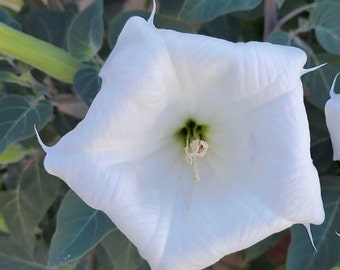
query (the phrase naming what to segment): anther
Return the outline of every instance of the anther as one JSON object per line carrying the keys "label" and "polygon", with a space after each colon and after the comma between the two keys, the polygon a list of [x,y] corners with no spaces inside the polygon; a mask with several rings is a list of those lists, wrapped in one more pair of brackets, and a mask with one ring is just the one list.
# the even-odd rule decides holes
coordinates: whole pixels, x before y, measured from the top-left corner
{"label": "anther", "polygon": [[196,161],[196,157],[200,157],[203,158],[208,149],[208,143],[202,140],[196,139],[189,144],[188,146],[188,143],[184,149],[186,161],[189,164],[194,166],[193,169],[193,176],[196,181],[200,180],[200,178],[198,170]]}

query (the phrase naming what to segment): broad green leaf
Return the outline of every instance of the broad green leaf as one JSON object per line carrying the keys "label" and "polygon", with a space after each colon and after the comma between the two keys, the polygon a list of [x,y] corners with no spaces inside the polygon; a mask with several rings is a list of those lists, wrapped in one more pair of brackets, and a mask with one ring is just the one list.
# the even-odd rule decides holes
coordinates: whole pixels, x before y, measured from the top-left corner
{"label": "broad green leaf", "polygon": [[8,237],[2,236],[0,238],[0,269],[7,270],[47,270],[46,266],[43,265],[37,262],[30,256],[26,252],[23,247],[16,244]]}
{"label": "broad green leaf", "polygon": [[286,0],[274,0],[274,1],[276,5],[279,9],[281,8],[285,1]]}
{"label": "broad green leaf", "polygon": [[46,266],[48,262],[48,252],[49,252],[48,248],[47,243],[45,243],[44,239],[39,239],[36,244],[34,252],[34,260],[38,263]]}
{"label": "broad green leaf", "polygon": [[136,247],[127,239],[125,235],[118,230],[114,230],[104,238],[100,244],[97,249],[97,255],[99,260],[104,267],[106,269],[121,270],[119,269],[134,270],[141,269],[149,270],[150,268],[146,261],[140,256],[138,252]]}
{"label": "broad green leaf", "polygon": [[74,16],[72,12],[68,12],[66,11],[62,12],[53,10],[39,9],[29,13],[23,18],[23,25],[26,32],[38,38],[53,44],[61,48],[66,48],[66,34],[71,21]]}
{"label": "broad green leaf", "polygon": [[73,86],[76,93],[89,105],[90,105],[100,89],[101,85],[101,80],[99,76],[98,75],[98,70],[94,68],[90,67],[88,67],[78,71],[75,76]]}
{"label": "broad green leaf", "polygon": [[[19,30],[22,28],[20,23],[15,20],[5,11],[1,9],[0,10],[0,22],[2,22],[11,27],[15,28]],[[0,6],[1,4],[1,0],[0,1]]]}
{"label": "broad green leaf", "polygon": [[12,237],[16,242],[24,247],[27,253],[32,254],[35,243],[35,230],[53,201],[55,200],[58,195],[56,191],[59,185],[59,181],[54,177],[41,170],[36,163],[32,167],[25,171],[19,181],[17,188],[14,190],[0,192],[0,210],[3,215]]}
{"label": "broad green leaf", "polygon": [[48,268],[48,270],[106,270],[99,267],[98,266],[97,254],[93,253],[95,252],[90,251],[82,257],[75,261],[73,261],[67,264],[61,265],[56,266],[58,267]]}
{"label": "broad green leaf", "polygon": [[325,1],[319,2],[317,6],[312,10],[310,18],[310,22],[313,27],[314,25],[316,37],[322,47],[330,53],[336,54],[340,54],[340,2],[336,0],[329,0]]}
{"label": "broad green leaf", "polygon": [[15,144],[12,144],[8,147],[6,149],[1,155],[0,153],[0,164],[9,164],[18,162],[23,159],[27,152],[25,148],[22,145],[18,143],[13,143]]}
{"label": "broad green leaf", "polygon": [[24,4],[24,0],[0,0],[0,6],[3,6],[11,9],[17,12],[20,11]]}
{"label": "broad green leaf", "polygon": [[[140,11],[126,11],[128,12],[123,12],[116,16],[111,22],[109,28],[108,38],[111,49],[115,46],[117,40],[119,35],[123,28],[127,20],[133,16],[138,16],[142,17],[147,20],[150,16],[150,12]],[[184,22],[171,17],[157,14],[154,22],[157,27],[163,29],[172,29],[181,32],[189,33],[193,33],[196,31],[188,25],[188,24]]]}
{"label": "broad green leaf", "polygon": [[268,38],[268,40],[267,41],[274,44],[284,45],[289,46],[293,45],[293,38],[295,38],[288,33],[284,31],[279,30],[277,31],[273,31]]}
{"label": "broad green leaf", "polygon": [[178,14],[181,9],[185,0],[170,0],[172,1],[166,0],[161,0],[159,1],[160,7],[160,14],[166,15],[175,16]]}
{"label": "broad green leaf", "polygon": [[13,143],[24,139],[34,135],[34,125],[37,125],[38,129],[42,127],[47,123],[50,118],[52,114],[52,107],[46,100],[40,101],[36,104],[30,105],[23,97],[15,95],[10,95],[1,99],[0,100],[0,155],[7,147],[7,146]]}
{"label": "broad green leaf", "polygon": [[[264,8],[264,4],[262,0],[261,3],[254,8],[249,10],[236,11],[229,15],[239,18],[240,19],[241,19],[242,26],[246,24],[254,24],[257,26],[258,30],[262,35],[263,29],[263,24]],[[248,31],[248,29],[241,29],[243,30],[242,32]],[[258,40],[260,39],[255,39]]]}
{"label": "broad green leaf", "polygon": [[200,34],[227,40],[230,41],[237,42],[240,34],[240,21],[237,17],[233,16],[226,14],[228,15],[222,16],[221,16],[209,22],[202,25],[198,32]]}
{"label": "broad green leaf", "polygon": [[211,20],[219,16],[236,11],[249,10],[254,8],[260,4],[262,0],[241,0],[237,1],[233,0],[185,0],[185,1],[179,15],[179,17],[185,21],[194,22],[206,22]]}
{"label": "broad green leaf", "polygon": [[102,212],[91,208],[84,203],[74,192],[70,191],[65,197],[60,207],[57,219],[57,226],[56,231],[52,239],[50,253],[49,266],[53,267],[59,265],[68,263],[79,258],[93,248],[111,231],[116,228],[109,218]]}
{"label": "broad green leaf", "polygon": [[79,60],[87,61],[93,58],[97,53],[102,46],[103,40],[104,25],[102,15],[103,17],[103,0],[97,0],[93,3],[74,18],[72,22],[68,31],[67,38],[68,48],[72,56]]}
{"label": "broad green leaf", "polygon": [[312,246],[306,230],[302,225],[293,226],[291,230],[292,236],[292,240],[289,249],[287,261],[287,270],[312,270],[329,269],[340,264],[340,239],[335,233],[340,227],[340,176],[325,176],[321,178],[323,200],[326,214],[326,218],[323,224],[318,226],[312,226],[312,233],[316,245],[317,251],[316,253]]}

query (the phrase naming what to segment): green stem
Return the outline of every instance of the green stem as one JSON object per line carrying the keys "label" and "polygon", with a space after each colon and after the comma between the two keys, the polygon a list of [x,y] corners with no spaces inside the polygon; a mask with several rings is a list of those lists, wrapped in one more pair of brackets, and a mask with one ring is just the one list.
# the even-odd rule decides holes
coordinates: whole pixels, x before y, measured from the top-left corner
{"label": "green stem", "polygon": [[316,7],[316,4],[314,3],[310,4],[307,4],[300,7],[296,9],[295,9],[279,20],[276,25],[276,28],[280,28],[287,22],[291,19],[303,12],[306,11],[310,11],[308,10],[312,9]]}
{"label": "green stem", "polygon": [[51,44],[14,29],[0,22],[0,53],[11,57],[26,63],[40,70],[54,78],[67,83],[72,83],[73,77],[78,70],[83,67],[82,63],[76,60],[67,52]]}
{"label": "green stem", "polygon": [[275,28],[275,26],[277,22],[277,9],[274,0],[265,0],[264,3],[264,27],[263,40],[265,41],[267,40],[269,36]]}

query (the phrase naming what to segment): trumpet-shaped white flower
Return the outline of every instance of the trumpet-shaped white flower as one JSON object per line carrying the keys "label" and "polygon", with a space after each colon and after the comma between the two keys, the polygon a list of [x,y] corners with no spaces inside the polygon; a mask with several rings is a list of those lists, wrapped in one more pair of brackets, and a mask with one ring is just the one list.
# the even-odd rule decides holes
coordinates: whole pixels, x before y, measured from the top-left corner
{"label": "trumpet-shaped white flower", "polygon": [[335,77],[332,84],[330,91],[330,96],[331,98],[326,102],[325,109],[326,122],[330,135],[332,143],[333,149],[333,159],[336,160],[340,160],[340,94],[336,94],[334,91],[335,86],[337,78],[340,74],[339,72]]}
{"label": "trumpet-shaped white flower", "polygon": [[296,48],[255,42],[245,43],[234,43],[199,35],[181,33],[170,30],[156,29],[151,21],[146,21],[138,17],[132,17],[126,24],[113,51],[100,72],[102,87],[83,121],[52,147],[43,146],[46,152],[45,167],[52,174],[59,176],[87,203],[94,208],[103,210],[121,230],[135,245],[154,270],[188,270],[201,269],[215,262],[225,255],[248,247],[273,233],[278,232],[296,223],[309,224],[320,224],[324,218],[318,175],[312,163],[309,151],[310,141],[308,126],[303,100],[303,93],[300,76],[307,72],[303,69],[306,59],[306,54]]}

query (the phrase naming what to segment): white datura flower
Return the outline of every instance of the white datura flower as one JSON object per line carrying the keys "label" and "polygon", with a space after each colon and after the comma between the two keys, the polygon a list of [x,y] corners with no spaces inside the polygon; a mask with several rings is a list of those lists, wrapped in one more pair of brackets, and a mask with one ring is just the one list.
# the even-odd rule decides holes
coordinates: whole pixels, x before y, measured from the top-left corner
{"label": "white datura flower", "polygon": [[335,77],[332,84],[330,91],[330,96],[331,98],[326,102],[325,109],[325,114],[327,127],[329,131],[333,148],[333,160],[340,160],[340,94],[335,93],[334,90],[337,78],[340,74],[339,72]]}
{"label": "white datura flower", "polygon": [[319,178],[310,156],[310,137],[303,99],[303,91],[300,76],[309,71],[303,68],[307,57],[301,49],[259,42],[235,43],[205,36],[155,28],[152,17],[147,21],[139,17],[132,17],[126,24],[120,35],[116,45],[100,72],[102,87],[84,119],[53,147],[43,146],[46,152],[45,166],[48,172],[61,178],[91,207],[104,211],[124,234],[136,245],[140,253],[149,263],[153,270],[195,270],[204,268],[214,263],[227,254],[246,248],[272,234],[285,229],[296,223],[304,224],[308,228],[310,223],[321,224],[325,217],[320,192]]}

